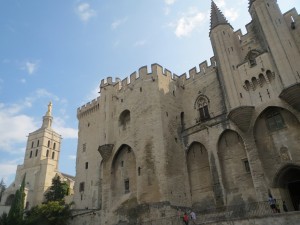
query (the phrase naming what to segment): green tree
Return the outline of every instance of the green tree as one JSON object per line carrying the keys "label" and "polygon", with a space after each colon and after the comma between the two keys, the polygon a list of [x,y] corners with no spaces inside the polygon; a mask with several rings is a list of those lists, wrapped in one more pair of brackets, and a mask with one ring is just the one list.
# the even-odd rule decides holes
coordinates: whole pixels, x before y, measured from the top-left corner
{"label": "green tree", "polygon": [[6,186],[4,182],[3,177],[0,182],[0,201],[1,203],[3,193],[6,189]]}
{"label": "green tree", "polygon": [[0,217],[0,225],[8,225],[7,216],[6,212],[5,214],[4,212]]}
{"label": "green tree", "polygon": [[25,185],[26,173],[23,178],[22,183],[19,189],[19,190],[16,191],[15,196],[13,201],[7,218],[8,224],[21,225],[22,225],[23,220],[24,208],[24,203],[25,195],[24,191],[25,189]]}
{"label": "green tree", "polygon": [[64,202],[63,200],[66,195],[68,195],[69,187],[69,186],[66,182],[62,182],[59,176],[57,176],[52,179],[52,185],[49,189],[45,195],[46,201],[46,202],[55,201],[60,201]]}
{"label": "green tree", "polygon": [[64,205],[59,201],[51,201],[46,203],[39,206],[34,207],[26,213],[26,217],[25,220],[24,225],[64,225],[68,224],[68,221],[71,216],[71,214],[70,205]]}

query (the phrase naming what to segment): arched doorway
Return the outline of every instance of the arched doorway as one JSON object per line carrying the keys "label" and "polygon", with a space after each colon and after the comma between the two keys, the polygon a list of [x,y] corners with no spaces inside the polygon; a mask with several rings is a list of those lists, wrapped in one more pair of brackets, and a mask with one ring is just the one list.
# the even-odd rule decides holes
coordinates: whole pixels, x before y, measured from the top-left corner
{"label": "arched doorway", "polygon": [[277,107],[268,107],[260,114],[256,120],[253,132],[259,157],[266,175],[267,179],[271,180],[275,176],[275,172],[288,163],[300,161],[300,153],[299,149],[300,139],[300,124],[297,118],[289,111],[283,108]]}
{"label": "arched doorway", "polygon": [[282,200],[286,201],[288,208],[290,211],[295,210],[300,210],[300,167],[298,166],[293,165],[290,165],[286,166],[282,169],[280,171],[275,178],[275,188],[279,188]]}
{"label": "arched doorway", "polygon": [[189,177],[190,189],[191,193],[192,205],[197,207],[204,208],[214,205],[214,201],[212,184],[212,180],[209,161],[208,157],[208,153],[206,149],[201,143],[195,142],[190,147],[187,153],[187,164]]}
{"label": "arched doorway", "polygon": [[136,186],[137,188],[136,179],[137,181],[136,159],[133,151],[130,146],[124,144],[120,147],[115,156],[113,160],[111,174],[112,181],[111,183],[111,187],[113,202],[118,201],[128,193],[132,197],[136,196]]}

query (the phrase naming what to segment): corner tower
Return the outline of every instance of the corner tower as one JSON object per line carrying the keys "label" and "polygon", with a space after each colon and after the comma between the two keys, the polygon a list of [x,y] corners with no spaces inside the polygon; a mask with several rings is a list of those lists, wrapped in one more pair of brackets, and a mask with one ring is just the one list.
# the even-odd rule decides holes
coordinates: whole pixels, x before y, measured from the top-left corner
{"label": "corner tower", "polygon": [[220,79],[221,84],[225,95],[225,99],[227,110],[228,111],[239,106],[240,106],[239,91],[239,85],[240,83],[238,73],[235,67],[239,64],[241,56],[239,45],[239,41],[236,35],[235,35],[232,27],[223,14],[214,2],[213,0],[211,3],[211,19],[210,34],[209,34],[217,64],[218,72]]}
{"label": "corner tower", "polygon": [[295,40],[292,33],[295,32],[295,28],[285,20],[284,16],[281,12],[276,0],[249,0],[249,11],[256,28],[256,34],[261,42],[261,45],[269,52],[276,67],[282,84],[282,90],[280,96],[281,98],[300,111],[300,101],[298,97],[300,94],[300,63],[299,65],[300,57],[300,47]]}

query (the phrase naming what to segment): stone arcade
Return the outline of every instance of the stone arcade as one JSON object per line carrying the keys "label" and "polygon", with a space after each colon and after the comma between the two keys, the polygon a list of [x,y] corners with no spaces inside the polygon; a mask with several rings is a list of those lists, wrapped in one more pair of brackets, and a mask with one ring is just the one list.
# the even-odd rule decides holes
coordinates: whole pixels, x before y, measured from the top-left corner
{"label": "stone arcade", "polygon": [[144,221],[176,214],[176,207],[192,207],[198,210],[256,202],[267,201],[269,191],[278,199],[285,200],[290,210],[299,210],[300,196],[300,35],[300,18],[295,8],[282,15],[276,0],[249,0],[249,10],[252,20],[246,27],[248,32],[242,35],[241,30],[235,31],[213,1],[211,7],[211,25],[209,34],[214,53],[209,65],[205,62],[201,63],[199,68],[192,68],[187,75],[178,76],[157,64],[153,64],[151,68],[143,67],[126,79],[113,81],[111,77],[101,81],[100,88],[101,96],[79,108],[77,112],[79,123],[79,136],[77,154],[74,206],[82,215],[74,215],[73,224],[124,224]]}

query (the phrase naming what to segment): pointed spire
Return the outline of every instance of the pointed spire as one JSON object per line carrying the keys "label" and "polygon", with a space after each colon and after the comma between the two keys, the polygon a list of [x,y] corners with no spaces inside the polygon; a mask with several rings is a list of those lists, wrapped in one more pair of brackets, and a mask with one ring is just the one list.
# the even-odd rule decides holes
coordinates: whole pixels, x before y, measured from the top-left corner
{"label": "pointed spire", "polygon": [[256,2],[254,1],[256,0],[249,0],[249,9],[251,7],[252,3]]}
{"label": "pointed spire", "polygon": [[230,25],[227,20],[223,14],[217,6],[213,0],[212,0],[211,5],[211,23],[210,30],[211,30],[217,26],[221,24],[228,24]]}

